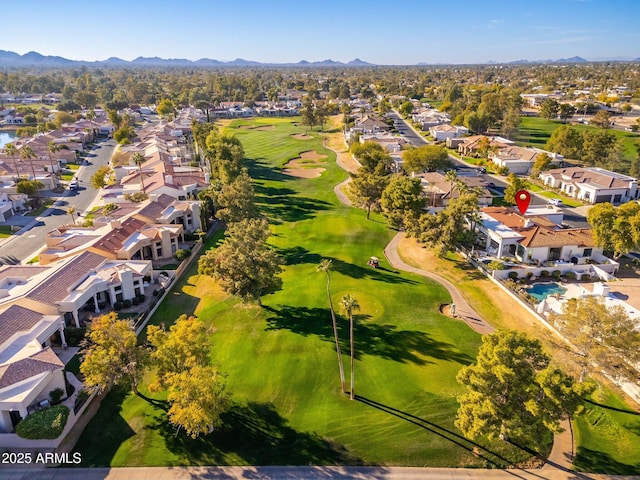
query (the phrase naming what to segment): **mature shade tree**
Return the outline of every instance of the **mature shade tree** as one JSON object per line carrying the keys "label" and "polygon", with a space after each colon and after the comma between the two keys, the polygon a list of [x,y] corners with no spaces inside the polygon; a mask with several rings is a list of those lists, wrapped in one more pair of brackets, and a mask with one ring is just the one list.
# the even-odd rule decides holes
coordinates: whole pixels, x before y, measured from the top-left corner
{"label": "mature shade tree", "polygon": [[76,117],[73,115],[66,112],[58,112],[55,116],[53,122],[56,128],[59,129],[61,128],[63,124],[70,123],[72,123],[76,121]]}
{"label": "mature shade tree", "polygon": [[16,188],[17,192],[25,194],[30,197],[33,197],[37,195],[40,189],[45,188],[42,182],[35,180],[29,180],[25,178],[22,178],[17,181]]}
{"label": "mature shade tree", "polygon": [[610,128],[611,124],[611,114],[606,110],[600,110],[591,118],[590,125],[604,129]]}
{"label": "mature shade tree", "polygon": [[553,131],[546,144],[546,149],[561,154],[566,158],[576,159],[581,158],[583,147],[583,135],[576,129],[567,125],[563,125]]}
{"label": "mature shade tree", "polygon": [[640,333],[637,329],[637,322],[629,316],[622,306],[608,306],[600,297],[588,296],[581,298],[571,299],[563,305],[562,314],[552,314],[551,319],[555,325],[571,342],[575,346],[581,362],[582,369],[581,378],[585,375],[589,365],[595,362],[606,371],[615,376],[623,376],[629,379],[637,378],[637,364],[640,360]]}
{"label": "mature shade tree", "polygon": [[114,132],[113,137],[119,144],[126,144],[130,143],[133,138],[135,138],[135,132],[134,127],[127,123],[123,123],[121,127]]}
{"label": "mature shade tree", "polygon": [[206,155],[210,162],[212,174],[212,178],[220,185],[231,183],[236,177],[242,173],[242,161],[244,157],[244,150],[240,141],[237,137],[227,134],[221,134],[217,129],[211,131],[206,139],[207,152]]}
{"label": "mature shade tree", "polygon": [[381,145],[375,142],[366,142],[362,143],[355,143],[351,146],[350,150],[361,166],[358,173],[375,173],[378,175],[387,175],[392,172],[393,164],[392,158]]}
{"label": "mature shade tree", "polygon": [[176,110],[175,104],[172,100],[164,98],[160,101],[157,106],[156,110],[159,116],[163,118],[174,114]]}
{"label": "mature shade tree", "polygon": [[559,107],[558,115],[562,121],[566,122],[566,120],[567,120],[573,116],[576,112],[576,108],[572,105],[568,103],[562,103]]}
{"label": "mature shade tree", "polygon": [[551,164],[552,160],[550,156],[546,153],[542,152],[536,156],[531,172],[530,177],[534,179],[538,178],[541,172],[548,170]]}
{"label": "mature shade tree", "polygon": [[443,170],[451,165],[448,156],[446,148],[436,145],[426,145],[410,149],[405,152],[403,158],[403,167],[406,172],[410,174],[414,172],[419,173],[426,171],[430,171]]}
{"label": "mature shade tree", "polygon": [[255,204],[255,193],[251,177],[245,171],[230,183],[223,185],[219,191],[215,191],[212,195],[216,209],[215,217],[228,224],[233,222],[237,222],[244,219],[255,218],[258,216],[258,210]]}
{"label": "mature shade tree", "polygon": [[405,118],[408,118],[412,113],[414,109],[414,104],[410,101],[404,101],[400,106],[398,110],[401,115]]}
{"label": "mature shade tree", "polygon": [[332,260],[328,259],[323,259],[316,269],[320,272],[325,272],[327,281],[326,288],[330,309],[333,330],[338,362],[342,393],[346,393],[346,387],[344,369],[343,364],[340,344],[337,324],[330,288],[330,271],[332,267]]}
{"label": "mature shade tree", "polygon": [[271,234],[267,221],[263,219],[246,219],[229,226],[227,236],[221,246],[214,250],[209,250],[198,260],[198,270],[200,274],[209,275],[219,281],[223,290],[230,294],[238,296],[245,300],[256,300],[261,307],[261,296],[280,289],[283,281],[278,276],[281,271],[281,260],[275,252],[267,246],[266,241]]}
{"label": "mature shade tree", "polygon": [[120,129],[122,125],[123,120],[122,116],[118,114],[117,110],[113,109],[107,111],[108,118],[115,128],[116,129]]}
{"label": "mature shade tree", "polygon": [[223,380],[223,376],[219,373],[217,367],[206,365],[197,365],[178,373],[170,374],[168,379],[167,400],[171,406],[167,412],[169,420],[178,430],[183,429],[187,435],[195,439],[201,435],[210,433],[221,424],[221,414],[228,410],[230,402],[230,398],[226,391],[226,386]]}
{"label": "mature shade tree", "polygon": [[433,249],[436,254],[441,257],[445,256],[447,252],[454,251],[457,246],[462,243],[471,243],[475,234],[475,227],[480,220],[479,213],[478,196],[475,191],[463,192],[456,198],[452,199],[446,207],[434,214],[423,212],[420,216],[407,218],[407,235],[414,237],[426,246]]}
{"label": "mature shade tree", "polygon": [[182,314],[168,330],[154,325],[148,325],[147,330],[147,340],[152,348],[150,356],[156,369],[156,381],[150,385],[150,390],[155,391],[166,388],[170,375],[177,374],[187,371],[195,366],[201,366],[208,365],[211,348],[210,339],[210,328],[200,319]]}
{"label": "mature shade tree", "polygon": [[98,169],[92,176],[90,181],[92,186],[97,189],[103,188],[107,185],[107,181],[106,177],[111,173],[111,169],[107,166],[103,166],[98,168]]}
{"label": "mature shade tree", "polygon": [[468,113],[464,116],[463,123],[471,132],[478,134],[482,134],[488,130],[489,126],[489,118],[485,117],[474,111]]}
{"label": "mature shade tree", "polygon": [[551,120],[557,118],[560,110],[560,105],[558,101],[552,98],[548,98],[542,102],[539,112],[540,116],[548,120]]}
{"label": "mature shade tree", "polygon": [[422,193],[422,187],[420,178],[413,178],[402,175],[393,175],[388,185],[383,192],[381,199],[381,205],[384,215],[392,227],[400,229],[405,226],[405,218],[409,215],[418,216],[426,204],[426,199]]}
{"label": "mature shade tree", "polygon": [[525,179],[519,177],[512,173],[507,176],[508,185],[505,190],[504,197],[504,201],[508,203],[515,204],[515,194],[520,190],[527,189],[529,186],[529,182]]}
{"label": "mature shade tree", "polygon": [[354,312],[359,310],[360,306],[357,300],[349,294],[345,294],[341,299],[340,303],[342,312],[348,316],[349,320],[350,356],[351,383],[350,388],[350,398],[352,401],[355,397],[355,388],[354,365],[355,354],[354,343],[354,320],[353,316]]}
{"label": "mature shade tree", "polygon": [[367,211],[367,219],[369,219],[371,210],[378,212],[381,208],[381,200],[382,194],[389,183],[390,179],[390,175],[381,175],[365,171],[361,173],[351,175],[351,181],[347,186],[347,194],[355,206],[363,208]]}
{"label": "mature shade tree", "polygon": [[605,250],[613,252],[616,257],[635,249],[640,248],[640,205],[636,202],[628,202],[616,208],[611,204],[606,202],[604,203],[599,203],[590,208],[587,214],[587,221],[591,226],[594,243]]}
{"label": "mature shade tree", "polygon": [[466,387],[466,392],[457,398],[460,404],[455,424],[467,437],[474,438],[485,435],[490,439],[497,437],[513,440],[524,445],[533,446],[541,450],[550,433],[561,432],[560,421],[571,416],[579,410],[584,395],[590,393],[592,386],[585,384],[576,384],[574,380],[550,364],[550,356],[543,352],[541,343],[518,332],[499,330],[483,337],[476,363],[462,368],[457,376],[457,381]]}
{"label": "mature shade tree", "polygon": [[192,133],[195,141],[195,145],[198,152],[206,152],[207,148],[207,139],[212,131],[217,131],[217,126],[213,123],[201,123],[196,120],[194,120],[191,125],[192,129]]}
{"label": "mature shade tree", "polygon": [[313,131],[313,127],[318,123],[318,121],[316,113],[316,109],[313,101],[310,96],[307,96],[300,110],[301,120],[301,124],[309,126]]}
{"label": "mature shade tree", "polygon": [[129,383],[134,393],[138,395],[138,384],[142,377],[148,356],[146,350],[138,345],[134,325],[131,320],[119,319],[115,311],[93,319],[88,329],[84,343],[85,348],[80,370],[85,377],[85,384],[99,392],[103,392],[113,386],[125,382]]}

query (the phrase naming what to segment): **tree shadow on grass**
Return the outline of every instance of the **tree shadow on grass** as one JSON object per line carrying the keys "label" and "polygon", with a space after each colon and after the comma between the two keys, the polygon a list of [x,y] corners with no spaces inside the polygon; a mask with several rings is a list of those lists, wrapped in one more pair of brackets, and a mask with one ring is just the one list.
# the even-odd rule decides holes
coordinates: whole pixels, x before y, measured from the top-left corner
{"label": "tree shadow on grass", "polygon": [[363,465],[363,460],[351,453],[345,446],[314,433],[297,431],[289,425],[287,419],[281,416],[273,405],[269,403],[250,402],[246,404],[235,404],[221,416],[222,425],[212,433],[193,440],[182,432],[176,433],[174,428],[168,421],[159,421],[153,428],[158,429],[165,440],[168,449],[188,460],[189,464],[224,464],[241,459],[241,463],[252,465]]}
{"label": "tree shadow on grass", "polygon": [[263,156],[256,158],[245,158],[244,161],[247,168],[248,168],[249,174],[254,181],[257,180],[276,181],[281,182],[294,180],[296,178],[282,173],[282,172],[268,164]]}
{"label": "tree shadow on grass", "polygon": [[607,453],[593,450],[580,446],[577,450],[573,465],[575,469],[587,472],[612,474],[619,475],[636,475],[640,474],[640,462],[633,465],[620,462],[614,459]]}
{"label": "tree shadow on grass", "polygon": [[129,388],[121,387],[115,387],[103,398],[99,410],[87,426],[77,442],[75,450],[82,455],[82,462],[80,467],[100,467],[109,466],[121,444],[136,434],[121,414],[123,401],[129,392]]}
{"label": "tree shadow on grass", "polygon": [[[330,257],[323,257],[332,261],[332,270],[355,279],[359,279],[366,278],[387,283],[398,284],[406,284],[415,285],[419,282],[408,279],[400,275],[400,272],[389,270],[385,268],[373,268],[369,266],[362,266],[352,263],[345,262],[339,259]],[[363,265],[369,259],[363,259]]]}
{"label": "tree shadow on grass", "polygon": [[[355,399],[371,407],[408,422],[448,441],[453,445],[466,451],[482,459],[486,462],[498,468],[502,468],[517,463],[507,458],[502,454],[492,450],[481,444],[426,419],[362,396],[356,394]],[[506,470],[510,473],[519,478],[524,478],[517,474],[512,470]]]}
{"label": "tree shadow on grass", "polygon": [[[433,363],[432,359],[451,361],[466,365],[474,361],[471,357],[459,351],[451,344],[435,340],[425,332],[414,330],[398,330],[396,325],[367,323],[368,315],[354,315],[354,357],[359,360],[364,355],[371,355],[402,363],[412,363],[418,365]],[[314,335],[327,342],[335,343],[329,309],[300,307],[280,305],[278,309],[265,307],[275,314],[267,319],[267,330],[279,330],[286,329],[303,336]],[[349,352],[348,327],[348,320],[339,316],[337,320],[343,352]]]}
{"label": "tree shadow on grass", "polygon": [[286,265],[313,264],[319,265],[323,258],[321,255],[313,253],[301,246],[297,246],[289,248],[279,248],[276,250],[278,254],[284,261]]}
{"label": "tree shadow on grass", "polygon": [[309,219],[314,217],[316,212],[329,209],[333,206],[325,201],[297,195],[294,190],[287,188],[280,188],[256,184],[255,189],[257,200],[257,204],[260,210],[276,223],[289,222],[294,222]]}

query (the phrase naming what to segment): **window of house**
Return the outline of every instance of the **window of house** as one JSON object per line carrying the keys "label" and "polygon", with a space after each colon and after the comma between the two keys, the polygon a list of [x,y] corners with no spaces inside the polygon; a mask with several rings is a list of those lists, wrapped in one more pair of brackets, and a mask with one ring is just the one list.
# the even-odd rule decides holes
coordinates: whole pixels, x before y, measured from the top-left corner
{"label": "window of house", "polygon": [[592,254],[592,248],[586,248],[585,250],[584,248],[583,255],[585,257],[590,257]]}

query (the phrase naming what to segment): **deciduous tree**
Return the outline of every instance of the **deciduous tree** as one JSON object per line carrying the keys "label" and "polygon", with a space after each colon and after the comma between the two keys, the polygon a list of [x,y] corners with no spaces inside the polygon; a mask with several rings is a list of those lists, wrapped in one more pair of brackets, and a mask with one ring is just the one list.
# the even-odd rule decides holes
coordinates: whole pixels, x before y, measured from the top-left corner
{"label": "deciduous tree", "polygon": [[404,154],[403,159],[403,167],[406,172],[410,174],[414,172],[419,173],[426,171],[430,171],[443,170],[450,166],[447,149],[443,147],[435,145],[425,145],[420,147],[407,150]]}
{"label": "deciduous tree", "polygon": [[129,383],[134,393],[138,395],[138,384],[142,377],[148,356],[146,350],[138,345],[134,326],[131,320],[119,319],[115,311],[93,319],[87,331],[83,360],[80,367],[80,371],[85,377],[85,384],[100,392],[108,390],[111,386],[125,382]]}
{"label": "deciduous tree", "polygon": [[551,98],[547,98],[541,104],[539,112],[540,116],[548,120],[551,120],[557,118],[559,113],[560,107],[560,103],[556,100]]}
{"label": "deciduous tree", "polygon": [[347,187],[347,194],[355,206],[363,208],[367,211],[367,219],[370,219],[370,211],[380,211],[381,205],[380,205],[382,194],[389,183],[390,179],[389,175],[381,175],[365,171],[361,173],[351,175],[352,180]]}
{"label": "deciduous tree", "polygon": [[525,179],[519,177],[512,173],[513,174],[508,175],[507,180],[509,184],[505,190],[504,197],[504,201],[508,203],[515,204],[515,194],[520,190],[527,189],[529,186],[529,182]]}

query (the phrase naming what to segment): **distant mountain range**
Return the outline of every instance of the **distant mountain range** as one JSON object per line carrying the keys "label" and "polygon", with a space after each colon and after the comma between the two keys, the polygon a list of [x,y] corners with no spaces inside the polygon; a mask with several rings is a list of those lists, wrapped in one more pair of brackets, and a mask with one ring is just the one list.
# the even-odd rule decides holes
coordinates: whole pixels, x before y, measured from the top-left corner
{"label": "distant mountain range", "polygon": [[[165,67],[363,67],[376,65],[357,58],[347,63],[336,61],[330,59],[312,62],[302,60],[296,63],[266,63],[238,58],[231,61],[222,61],[205,58],[194,61],[186,59],[165,59],[158,57],[139,57],[133,60],[129,61],[114,57],[99,61],[84,61],[72,60],[57,56],[46,56],[36,52],[31,52],[21,55],[11,51],[0,50],[0,67],[62,67],[75,66],[122,67],[126,66]],[[503,62],[489,61],[484,64],[572,63],[584,63],[592,61],[626,61],[639,62],[640,58],[628,59],[617,57],[609,59],[587,60],[581,57],[576,56],[565,59],[528,61],[530,60],[518,60],[510,62]],[[449,65],[445,63],[427,63],[421,62],[416,65]]]}

